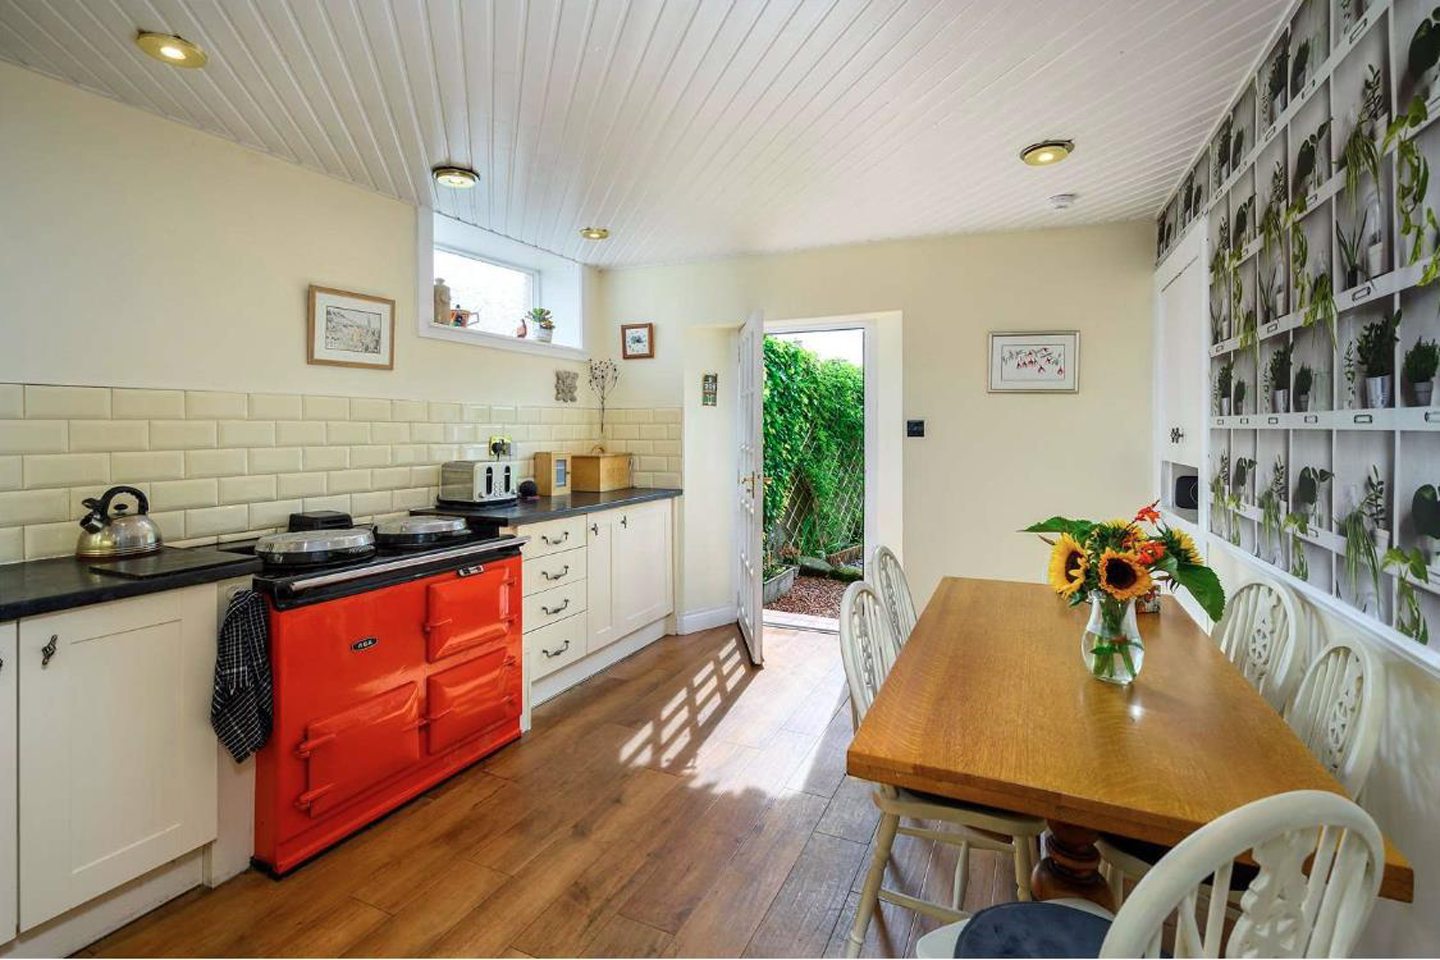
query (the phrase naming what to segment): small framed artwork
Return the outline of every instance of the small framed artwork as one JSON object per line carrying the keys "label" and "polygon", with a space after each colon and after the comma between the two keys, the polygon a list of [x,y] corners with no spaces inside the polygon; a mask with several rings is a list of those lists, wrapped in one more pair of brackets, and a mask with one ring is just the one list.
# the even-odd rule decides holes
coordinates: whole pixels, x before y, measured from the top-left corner
{"label": "small framed artwork", "polygon": [[718,393],[718,372],[709,372],[702,375],[702,405],[713,407],[717,405]]}
{"label": "small framed artwork", "polygon": [[622,358],[627,359],[653,358],[655,354],[654,333],[654,323],[649,323],[621,324]]}
{"label": "small framed artwork", "polygon": [[990,332],[989,337],[989,392],[1046,393],[1078,393],[1079,331],[1021,332]]}
{"label": "small framed artwork", "polygon": [[394,318],[394,300],[311,285],[309,289],[308,334],[308,363],[393,370]]}

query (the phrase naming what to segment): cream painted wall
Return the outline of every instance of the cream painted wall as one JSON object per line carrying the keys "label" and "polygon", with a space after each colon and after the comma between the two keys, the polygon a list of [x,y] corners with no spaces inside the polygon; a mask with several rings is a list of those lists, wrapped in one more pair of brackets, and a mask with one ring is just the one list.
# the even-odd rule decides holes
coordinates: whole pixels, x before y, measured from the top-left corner
{"label": "cream painted wall", "polygon": [[[416,332],[416,229],[414,208],[10,65],[0,64],[0,315],[11,348],[0,354],[0,381],[189,388],[528,404],[553,404],[553,370],[580,368],[575,362],[419,338]],[[306,290],[313,283],[381,295],[396,301],[395,371],[389,372],[308,365],[305,360]]]}
{"label": "cream painted wall", "polygon": [[[735,432],[734,373],[737,343],[736,327],[698,326],[683,330],[670,348],[680,350],[683,373],[683,461],[687,470],[685,495],[681,502],[682,521],[681,564],[677,608],[682,618],[696,618],[699,624],[709,627],[716,619],[733,621],[736,602],[732,548],[734,533],[734,479],[737,474]],[[718,372],[720,386],[715,407],[702,405],[701,378],[705,372]],[[691,626],[682,622],[682,630]]]}
{"label": "cream painted wall", "polygon": [[[943,574],[1037,580],[1044,576],[1043,546],[1014,532],[1035,518],[1061,512],[1097,515],[1131,513],[1150,490],[1151,387],[1151,289],[1153,225],[1134,223],[1099,227],[922,239],[602,273],[590,333],[592,344],[614,343],[619,322],[656,322],[657,360],[625,362],[617,395],[623,404],[671,402],[692,389],[685,363],[684,331],[695,326],[733,325],[757,307],[769,318],[800,318],[896,311],[902,312],[904,417],[927,419],[927,437],[902,440],[905,561],[918,601],[923,603]],[[1082,333],[1079,395],[991,395],[986,392],[986,332],[993,330],[1076,328]],[[698,544],[692,529],[686,550],[728,551],[728,543]],[[698,471],[687,462],[685,474],[693,489]]]}

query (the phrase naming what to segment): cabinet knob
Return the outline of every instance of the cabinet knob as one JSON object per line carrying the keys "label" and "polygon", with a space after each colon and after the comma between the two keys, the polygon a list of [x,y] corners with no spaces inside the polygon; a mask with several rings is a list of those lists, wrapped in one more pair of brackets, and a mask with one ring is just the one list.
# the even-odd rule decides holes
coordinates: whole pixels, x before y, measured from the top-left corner
{"label": "cabinet knob", "polygon": [[623,528],[628,528],[628,517],[622,514],[621,520],[621,524]]}
{"label": "cabinet knob", "polygon": [[47,643],[41,648],[42,658],[42,668],[47,666],[57,651],[57,647],[58,635],[52,634]]}
{"label": "cabinet knob", "polygon": [[598,523],[591,523],[590,528],[592,535],[598,536]]}

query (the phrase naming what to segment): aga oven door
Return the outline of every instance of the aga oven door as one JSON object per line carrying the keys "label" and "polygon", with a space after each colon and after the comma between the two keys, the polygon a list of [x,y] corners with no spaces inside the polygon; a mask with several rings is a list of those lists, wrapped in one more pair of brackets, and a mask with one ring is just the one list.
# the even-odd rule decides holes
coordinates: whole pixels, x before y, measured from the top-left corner
{"label": "aga oven door", "polygon": [[516,628],[519,612],[516,600],[518,596],[519,558],[509,559],[486,565],[478,572],[457,571],[453,577],[430,583],[427,589],[427,611],[425,627],[427,660],[433,662],[466,650],[490,644],[503,644]]}
{"label": "aga oven door", "polygon": [[488,732],[507,723],[517,722],[521,712],[523,695],[518,652],[514,645],[507,644],[487,651],[459,665],[432,675],[427,679],[427,743],[430,754],[440,753],[465,740]]}
{"label": "aga oven door", "polygon": [[418,684],[409,682],[382,693],[345,710],[309,723],[295,754],[307,763],[306,791],[298,798],[297,805],[314,817],[322,816],[355,796],[418,763],[421,758],[421,707]]}

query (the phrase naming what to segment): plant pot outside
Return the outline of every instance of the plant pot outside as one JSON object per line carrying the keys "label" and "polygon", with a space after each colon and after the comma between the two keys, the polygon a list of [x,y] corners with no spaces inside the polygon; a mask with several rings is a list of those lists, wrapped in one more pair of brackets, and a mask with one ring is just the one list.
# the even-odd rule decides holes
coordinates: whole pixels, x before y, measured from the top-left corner
{"label": "plant pot outside", "polygon": [[554,332],[553,327],[549,328],[537,326],[535,329],[535,338],[537,342],[542,342],[547,343],[552,342]]}
{"label": "plant pot outside", "polygon": [[762,592],[763,604],[767,605],[776,601],[790,592],[794,584],[799,568],[791,566],[780,573],[764,581]]}
{"label": "plant pot outside", "polygon": [[1432,401],[1434,380],[1426,380],[1428,381],[1414,383],[1412,386],[1416,406],[1430,406]]}
{"label": "plant pot outside", "polygon": [[1294,400],[1294,408],[1295,412],[1308,412],[1310,403],[1310,393],[1296,393]]}
{"label": "plant pot outside", "polygon": [[1381,408],[1390,407],[1393,389],[1393,376],[1388,374],[1383,376],[1365,378],[1365,394],[1368,408]]}
{"label": "plant pot outside", "polygon": [[1366,279],[1372,279],[1382,274],[1384,263],[1384,247],[1383,242],[1378,242],[1367,248],[1365,259]]}
{"label": "plant pot outside", "polygon": [[1271,408],[1274,413],[1289,413],[1289,390],[1285,389],[1272,390],[1271,397]]}

